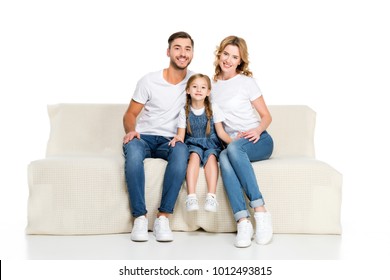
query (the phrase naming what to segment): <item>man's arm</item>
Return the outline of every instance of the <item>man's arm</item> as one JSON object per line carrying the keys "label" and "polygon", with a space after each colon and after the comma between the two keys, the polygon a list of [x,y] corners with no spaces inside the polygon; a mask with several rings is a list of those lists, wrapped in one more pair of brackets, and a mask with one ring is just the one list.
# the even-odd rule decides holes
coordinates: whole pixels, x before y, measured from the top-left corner
{"label": "man's arm", "polygon": [[125,144],[132,140],[135,137],[139,139],[140,137],[139,133],[135,131],[136,123],[137,118],[144,106],[144,104],[142,104],[133,100],[132,99],[127,110],[125,114],[124,113],[123,122],[124,128],[126,135],[124,136],[123,143]]}

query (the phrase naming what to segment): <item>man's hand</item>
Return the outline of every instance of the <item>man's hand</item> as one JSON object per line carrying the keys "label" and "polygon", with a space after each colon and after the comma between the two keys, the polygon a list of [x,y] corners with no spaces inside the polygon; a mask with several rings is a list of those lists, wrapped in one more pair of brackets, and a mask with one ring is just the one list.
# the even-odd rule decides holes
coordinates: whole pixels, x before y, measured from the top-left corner
{"label": "man's hand", "polygon": [[127,144],[129,142],[133,139],[136,138],[140,139],[140,134],[138,132],[134,131],[131,131],[125,135],[123,139],[123,144]]}

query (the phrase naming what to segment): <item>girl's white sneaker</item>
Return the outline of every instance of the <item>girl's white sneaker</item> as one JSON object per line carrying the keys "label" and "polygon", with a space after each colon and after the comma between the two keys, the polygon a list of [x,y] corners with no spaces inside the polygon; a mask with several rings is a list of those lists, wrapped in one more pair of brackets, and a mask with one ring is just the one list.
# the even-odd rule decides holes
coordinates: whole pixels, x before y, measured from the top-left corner
{"label": "girl's white sneaker", "polygon": [[195,211],[199,209],[198,200],[195,196],[188,195],[186,201],[186,207],[187,211]]}

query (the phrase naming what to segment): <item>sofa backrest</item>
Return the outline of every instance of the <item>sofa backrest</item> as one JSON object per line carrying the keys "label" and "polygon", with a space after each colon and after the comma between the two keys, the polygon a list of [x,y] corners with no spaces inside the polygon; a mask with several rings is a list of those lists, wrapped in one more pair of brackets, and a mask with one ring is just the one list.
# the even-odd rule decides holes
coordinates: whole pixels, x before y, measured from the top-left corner
{"label": "sofa backrest", "polygon": [[274,142],[274,151],[272,157],[277,157],[281,156],[286,157],[294,157],[298,156],[303,157],[308,157],[315,158],[314,134],[316,118],[316,114],[310,107],[303,105],[268,105],[272,118],[272,122],[267,130],[273,138]]}
{"label": "sofa backrest", "polygon": [[122,153],[122,141],[124,134],[123,121],[123,117],[128,105],[122,104],[69,104],[48,105],[48,111],[50,122],[50,134],[47,146],[46,156],[57,156],[114,155]]}
{"label": "sofa backrest", "polygon": [[[48,105],[48,111],[50,122],[50,134],[47,146],[46,157],[56,156],[117,155],[122,155],[122,140],[124,135],[123,122],[123,116],[127,108],[128,104],[68,104],[64,104]],[[268,130],[272,136],[275,144],[273,157],[288,156],[295,156],[314,157],[314,138],[315,112],[306,106],[292,105],[270,105],[269,108],[274,120]]]}

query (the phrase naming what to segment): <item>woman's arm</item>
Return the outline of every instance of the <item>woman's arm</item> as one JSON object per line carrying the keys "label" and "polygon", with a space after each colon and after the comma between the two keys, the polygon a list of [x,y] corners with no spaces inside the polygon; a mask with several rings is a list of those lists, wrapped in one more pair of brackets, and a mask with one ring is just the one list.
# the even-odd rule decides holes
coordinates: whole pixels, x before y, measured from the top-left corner
{"label": "woman's arm", "polygon": [[260,134],[268,128],[272,121],[272,117],[264,100],[263,96],[261,96],[253,101],[252,100],[252,104],[256,110],[259,114],[261,118],[261,122],[258,128]]}
{"label": "woman's arm", "polygon": [[272,121],[272,117],[264,100],[263,96],[261,96],[251,102],[253,106],[261,117],[261,121],[259,126],[253,129],[243,132],[242,136],[249,140],[249,141],[253,141],[255,143],[259,140],[261,133],[267,129],[271,123]]}

